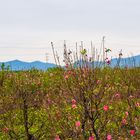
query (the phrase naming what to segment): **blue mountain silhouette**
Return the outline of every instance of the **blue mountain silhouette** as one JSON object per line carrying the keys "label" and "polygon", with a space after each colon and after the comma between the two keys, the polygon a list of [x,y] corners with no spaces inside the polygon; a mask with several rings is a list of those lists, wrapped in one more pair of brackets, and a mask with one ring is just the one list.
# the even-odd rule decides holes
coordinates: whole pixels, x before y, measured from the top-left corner
{"label": "blue mountain silhouette", "polygon": [[[17,71],[20,70],[28,70],[34,68],[40,70],[47,70],[48,68],[52,68],[56,67],[56,65],[51,63],[46,63],[39,61],[30,62],[26,62],[18,60],[12,60],[14,61],[9,61],[5,62],[4,63],[6,67],[9,66],[11,70]],[[131,57],[123,58],[119,61],[119,60],[120,59],[115,58],[111,60],[111,65],[109,66],[113,67],[117,66],[118,62],[119,62],[119,65],[119,66],[124,67],[126,66],[131,67],[140,67],[140,55],[135,56]],[[94,61],[95,65],[98,65],[96,64],[101,62],[99,62],[95,62]],[[0,66],[3,63],[3,62],[0,62]]]}
{"label": "blue mountain silhouette", "polygon": [[[120,58],[115,58],[111,59],[111,61],[110,65],[107,66],[114,67],[118,67],[116,66],[123,67],[127,67],[125,66],[130,67],[140,67],[140,55],[136,55],[138,56],[134,56],[125,58],[118,59]],[[104,66],[104,62],[102,61],[94,61],[92,62],[88,62],[89,65],[94,65],[96,67],[103,67]],[[75,64],[75,67],[78,67],[77,63],[78,64],[83,65],[86,63],[84,61],[80,60],[79,60],[73,64]]]}
{"label": "blue mountain silhouette", "polygon": [[118,63],[120,67],[126,67],[124,66],[133,67],[140,67],[140,55],[136,55],[138,56],[134,56],[125,58],[121,58],[120,60],[116,58],[112,59],[111,64],[112,67],[116,66]]}
{"label": "blue mountain silhouette", "polygon": [[[16,71],[21,70],[27,70],[35,68],[35,69],[42,70],[47,70],[48,68],[52,68],[56,66],[55,64],[50,63],[46,63],[39,61],[30,62],[26,62],[18,60],[12,60],[14,61],[9,61],[5,62],[4,61],[5,67],[8,67],[9,65],[11,71],[12,70]],[[2,65],[3,62],[0,62]]]}

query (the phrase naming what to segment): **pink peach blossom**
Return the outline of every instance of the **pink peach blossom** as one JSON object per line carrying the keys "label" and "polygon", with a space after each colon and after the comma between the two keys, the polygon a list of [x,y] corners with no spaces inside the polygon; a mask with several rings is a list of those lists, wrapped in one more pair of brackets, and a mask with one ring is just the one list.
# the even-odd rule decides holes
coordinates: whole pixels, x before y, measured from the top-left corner
{"label": "pink peach blossom", "polygon": [[107,135],[107,140],[112,140],[112,136],[111,135]]}
{"label": "pink peach blossom", "polygon": [[101,82],[101,80],[97,80],[97,82],[95,83],[100,84]]}
{"label": "pink peach blossom", "polygon": [[59,136],[57,135],[55,138],[55,140],[60,140]]}
{"label": "pink peach blossom", "polygon": [[67,63],[65,67],[68,68],[68,64]]}
{"label": "pink peach blossom", "polygon": [[78,121],[75,123],[76,127],[80,127],[81,123],[82,122]]}
{"label": "pink peach blossom", "polygon": [[115,96],[116,98],[120,98],[121,94],[120,96],[120,93],[116,93]]}
{"label": "pink peach blossom", "polygon": [[105,110],[103,111],[108,111],[109,109],[110,108],[106,105],[104,105],[103,109]]}
{"label": "pink peach blossom", "polygon": [[66,75],[65,74],[64,79],[68,79],[69,77],[70,76]]}
{"label": "pink peach blossom", "polygon": [[72,73],[72,71],[69,70],[68,73],[70,76]]}
{"label": "pink peach blossom", "polygon": [[9,130],[10,129],[6,127],[1,130],[5,133],[8,133]]}
{"label": "pink peach blossom", "polygon": [[94,140],[94,137],[92,136],[90,136],[88,140]]}
{"label": "pink peach blossom", "polygon": [[111,64],[111,60],[106,60],[106,62],[109,66]]}
{"label": "pink peach blossom", "polygon": [[74,99],[73,98],[71,102],[73,103],[71,104],[76,104],[76,100]]}
{"label": "pink peach blossom", "polygon": [[140,107],[140,103],[136,103],[136,107]]}
{"label": "pink peach blossom", "polygon": [[72,108],[77,108],[76,104],[72,104]]}
{"label": "pink peach blossom", "polygon": [[127,123],[126,119],[122,119],[122,124],[126,124]]}
{"label": "pink peach blossom", "polygon": [[135,130],[130,130],[130,135],[133,135],[131,136],[135,135]]}
{"label": "pink peach blossom", "polygon": [[130,114],[127,112],[125,112],[126,117]]}

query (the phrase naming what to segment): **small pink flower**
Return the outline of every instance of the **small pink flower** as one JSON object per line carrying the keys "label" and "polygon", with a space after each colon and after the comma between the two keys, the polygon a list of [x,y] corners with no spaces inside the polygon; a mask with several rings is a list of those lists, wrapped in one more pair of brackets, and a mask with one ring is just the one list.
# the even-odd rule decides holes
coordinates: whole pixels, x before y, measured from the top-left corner
{"label": "small pink flower", "polygon": [[80,127],[81,123],[82,122],[78,121],[75,123],[76,127]]}
{"label": "small pink flower", "polygon": [[125,124],[127,123],[126,119],[122,119],[122,124],[126,125]]}
{"label": "small pink flower", "polygon": [[130,114],[127,112],[125,112],[126,117]]}
{"label": "small pink flower", "polygon": [[8,133],[9,130],[10,129],[6,127],[1,130],[5,133]]}
{"label": "small pink flower", "polygon": [[47,98],[49,99],[47,101],[49,105],[50,104],[52,103],[51,99]]}
{"label": "small pink flower", "polygon": [[70,75],[73,73],[69,70],[68,73]]}
{"label": "small pink flower", "polygon": [[107,59],[106,58],[106,62],[109,66],[111,64],[111,60]]}
{"label": "small pink flower", "polygon": [[116,93],[115,96],[116,98],[120,98],[121,94],[120,96],[120,93]]}
{"label": "small pink flower", "polygon": [[107,140],[112,140],[112,136],[111,135],[107,135]]}
{"label": "small pink flower", "polygon": [[108,111],[109,109],[110,108],[106,105],[104,105],[103,109],[105,110],[103,111]]}
{"label": "small pink flower", "polygon": [[136,107],[140,107],[140,103],[136,103]]}
{"label": "small pink flower", "polygon": [[59,136],[57,135],[55,138],[55,140],[60,140]]}
{"label": "small pink flower", "polygon": [[130,135],[133,135],[131,136],[135,135],[135,130],[130,130]]}
{"label": "small pink flower", "polygon": [[94,140],[94,138],[95,137],[91,136],[90,135],[89,140]]}
{"label": "small pink flower", "polygon": [[69,77],[70,76],[66,75],[65,74],[64,79],[68,79]]}
{"label": "small pink flower", "polygon": [[71,102],[73,103],[71,104],[76,104],[76,100],[74,99],[73,98]]}
{"label": "small pink flower", "polygon": [[77,108],[76,104],[72,104],[72,108]]}
{"label": "small pink flower", "polygon": [[100,84],[101,82],[101,80],[97,80],[97,82],[95,83]]}
{"label": "small pink flower", "polygon": [[67,63],[65,67],[68,68],[68,64]]}

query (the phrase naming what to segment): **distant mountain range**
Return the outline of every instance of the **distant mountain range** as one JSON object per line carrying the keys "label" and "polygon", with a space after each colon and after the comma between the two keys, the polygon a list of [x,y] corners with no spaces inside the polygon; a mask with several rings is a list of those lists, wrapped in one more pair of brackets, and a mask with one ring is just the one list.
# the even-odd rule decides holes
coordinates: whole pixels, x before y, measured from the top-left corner
{"label": "distant mountain range", "polygon": [[127,67],[140,67],[140,55],[138,55],[136,56],[124,58],[121,58],[119,62],[119,58],[118,60],[117,58],[112,59],[111,63],[111,67],[114,67],[119,63],[120,68],[121,67],[129,66]]}
{"label": "distant mountain range", "polygon": [[[12,60],[14,61],[0,62],[0,66],[3,62],[5,65],[5,67],[9,66],[11,70],[17,71],[20,70],[28,70],[34,68],[40,70],[47,70],[48,68],[52,68],[56,67],[56,65],[51,63],[46,63],[38,61],[30,62],[25,62],[18,60]],[[129,66],[127,67],[132,67],[137,66],[135,67],[140,67],[140,55],[138,55],[136,56],[124,58],[121,59],[120,62],[119,61],[117,58],[112,59],[111,62],[110,66],[113,67],[114,67],[119,63],[119,65],[122,67]],[[96,66],[98,62],[95,62]]]}
{"label": "distant mountain range", "polygon": [[[118,66],[121,67],[140,67],[140,55],[136,55],[138,56],[134,56],[125,58],[118,59],[120,58],[115,58],[111,59],[111,61],[109,65],[107,66],[114,67]],[[92,62],[88,62],[89,65],[94,65],[94,67],[103,67],[104,66],[104,62],[102,61],[94,61]],[[75,62],[75,67],[77,67],[77,63],[81,65],[85,63],[81,60],[77,61],[79,62]]]}
{"label": "distant mountain range", "polygon": [[47,70],[48,68],[52,68],[56,66],[55,64],[50,63],[46,63],[39,61],[29,62],[25,62],[18,60],[12,60],[14,61],[0,62],[0,66],[3,62],[4,63],[6,68],[7,67],[9,66],[11,71],[12,70],[16,71],[21,70],[27,70],[35,68],[35,69],[42,70]]}

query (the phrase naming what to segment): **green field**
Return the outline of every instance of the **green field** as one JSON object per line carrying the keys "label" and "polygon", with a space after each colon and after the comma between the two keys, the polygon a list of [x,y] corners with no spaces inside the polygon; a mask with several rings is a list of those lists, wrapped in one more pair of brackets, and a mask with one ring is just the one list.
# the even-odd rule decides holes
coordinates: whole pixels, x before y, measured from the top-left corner
{"label": "green field", "polygon": [[107,67],[103,68],[91,68],[83,67],[75,68],[67,67],[66,69],[62,68],[58,68],[50,69],[45,72],[36,70],[12,72],[8,70],[2,69],[0,72],[0,140],[60,140],[94,140],[115,140],[123,140],[127,139],[140,140],[140,68],[112,68]]}

